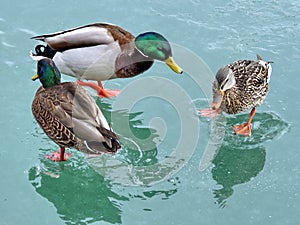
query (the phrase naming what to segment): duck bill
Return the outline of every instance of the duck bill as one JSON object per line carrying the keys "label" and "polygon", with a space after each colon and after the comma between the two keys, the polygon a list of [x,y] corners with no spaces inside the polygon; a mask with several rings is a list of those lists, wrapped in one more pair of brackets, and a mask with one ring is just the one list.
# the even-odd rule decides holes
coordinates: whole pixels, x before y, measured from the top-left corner
{"label": "duck bill", "polygon": [[183,72],[183,71],[176,63],[173,58],[174,57],[168,56],[170,57],[166,59],[165,62],[174,72],[178,74],[182,74]]}
{"label": "duck bill", "polygon": [[34,81],[38,79],[39,78],[38,74],[35,74],[31,79]]}
{"label": "duck bill", "polygon": [[211,106],[212,109],[216,110],[220,108],[223,98],[224,94],[224,91],[216,91],[213,96],[213,100]]}

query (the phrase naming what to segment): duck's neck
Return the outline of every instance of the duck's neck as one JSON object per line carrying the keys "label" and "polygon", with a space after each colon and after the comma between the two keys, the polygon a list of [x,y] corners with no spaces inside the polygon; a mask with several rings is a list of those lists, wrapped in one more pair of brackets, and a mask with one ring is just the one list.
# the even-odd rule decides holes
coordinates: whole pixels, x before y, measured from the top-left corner
{"label": "duck's neck", "polygon": [[152,65],[154,61],[154,60],[141,54],[138,50],[134,49],[133,53],[129,54],[127,53],[123,53],[119,55],[116,61],[116,74],[119,78],[123,78],[132,77],[140,74],[144,72],[149,69]]}

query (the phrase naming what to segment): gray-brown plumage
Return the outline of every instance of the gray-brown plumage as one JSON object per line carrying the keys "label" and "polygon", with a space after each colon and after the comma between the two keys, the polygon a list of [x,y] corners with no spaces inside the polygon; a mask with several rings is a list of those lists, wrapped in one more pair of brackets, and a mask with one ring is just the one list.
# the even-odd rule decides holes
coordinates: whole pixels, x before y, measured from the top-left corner
{"label": "gray-brown plumage", "polygon": [[[214,89],[213,92],[224,91],[223,99],[220,108],[223,111],[230,114],[234,114],[242,112],[254,107],[261,105],[265,99],[268,93],[269,87],[269,83],[271,72],[271,65],[267,62],[262,61],[262,60],[258,55],[258,60],[240,60],[228,65],[224,68],[220,69],[217,74],[213,85]],[[227,89],[225,84],[231,81],[227,80],[230,79],[230,75],[227,74],[232,72],[236,83],[231,87]]]}
{"label": "gray-brown plumage", "polygon": [[269,82],[272,70],[270,62],[263,61],[261,57],[257,54],[257,60],[240,60],[227,65],[219,70],[213,83],[213,101],[210,110],[201,110],[202,115],[207,116],[214,115],[220,111],[223,111],[230,114],[236,114],[247,110],[252,109],[250,118],[246,125],[234,126],[235,132],[249,136],[251,135],[250,124],[255,112],[255,108],[263,103],[268,93],[269,87]]}
{"label": "gray-brown plumage", "polygon": [[[34,98],[32,105],[32,111],[35,118],[48,137],[61,147],[64,152],[64,147],[73,147],[83,152],[90,154],[113,153],[117,151],[120,147],[117,135],[113,132],[95,101],[83,88],[75,83],[71,82],[60,83],[60,73],[51,59],[46,58],[38,61],[38,74],[33,79],[39,78],[43,85],[38,90]],[[54,156],[56,162],[64,159],[56,160],[58,156]]]}

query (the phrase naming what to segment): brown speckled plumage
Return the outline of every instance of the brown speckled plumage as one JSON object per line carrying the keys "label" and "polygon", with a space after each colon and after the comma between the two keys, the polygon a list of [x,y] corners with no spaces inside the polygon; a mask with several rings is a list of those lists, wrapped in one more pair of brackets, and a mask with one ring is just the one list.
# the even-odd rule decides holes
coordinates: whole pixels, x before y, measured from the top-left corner
{"label": "brown speckled plumage", "polygon": [[[230,114],[234,114],[239,113],[258,106],[262,104],[268,94],[270,74],[268,74],[268,62],[260,61],[261,58],[258,55],[258,60],[240,60],[226,66],[227,68],[231,69],[234,75],[236,83],[233,87],[225,91],[224,90],[224,94],[220,109],[225,112]],[[219,86],[221,81],[216,77],[216,79],[213,83],[213,90],[214,94]],[[266,65],[262,65],[262,62],[266,63]]]}
{"label": "brown speckled plumage", "polygon": [[98,154],[104,152],[116,152],[120,146],[118,142],[118,138],[115,133],[110,130],[104,128],[99,113],[103,116],[95,102],[84,89],[75,83],[70,82],[66,82],[47,88],[40,87],[38,90],[32,103],[32,112],[35,118],[48,137],[61,147],[73,147],[83,152],[91,154]]}

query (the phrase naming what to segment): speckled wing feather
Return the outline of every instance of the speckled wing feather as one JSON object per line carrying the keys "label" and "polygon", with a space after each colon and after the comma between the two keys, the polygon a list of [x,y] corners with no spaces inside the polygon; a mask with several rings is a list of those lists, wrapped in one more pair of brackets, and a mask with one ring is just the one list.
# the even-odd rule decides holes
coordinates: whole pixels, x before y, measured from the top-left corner
{"label": "speckled wing feather", "polygon": [[264,100],[268,92],[268,84],[269,78],[268,69],[262,65],[259,61],[247,60],[240,60],[228,65],[227,65],[233,72],[236,79],[236,85],[229,90],[225,92],[224,100],[221,107],[223,111],[231,114],[235,114],[249,109],[260,105]]}
{"label": "speckled wing feather", "polygon": [[60,146],[74,147],[84,152],[91,153],[108,152],[117,150],[114,141],[118,140],[116,134],[112,132],[105,118],[93,99],[88,94],[83,88],[74,83],[68,82],[45,89],[40,88],[37,93],[32,105],[32,110],[35,117],[40,125],[48,136]]}
{"label": "speckled wing feather", "polygon": [[[74,147],[77,141],[75,136],[72,132],[71,126],[67,126],[62,123],[59,119],[54,116],[52,112],[55,106],[56,101],[52,102],[49,100],[49,93],[45,92],[43,87],[40,87],[37,92],[32,104],[32,112],[37,121],[46,134],[51,139],[60,146],[70,147]],[[66,116],[63,114],[58,117]],[[50,99],[52,99],[51,95]]]}

